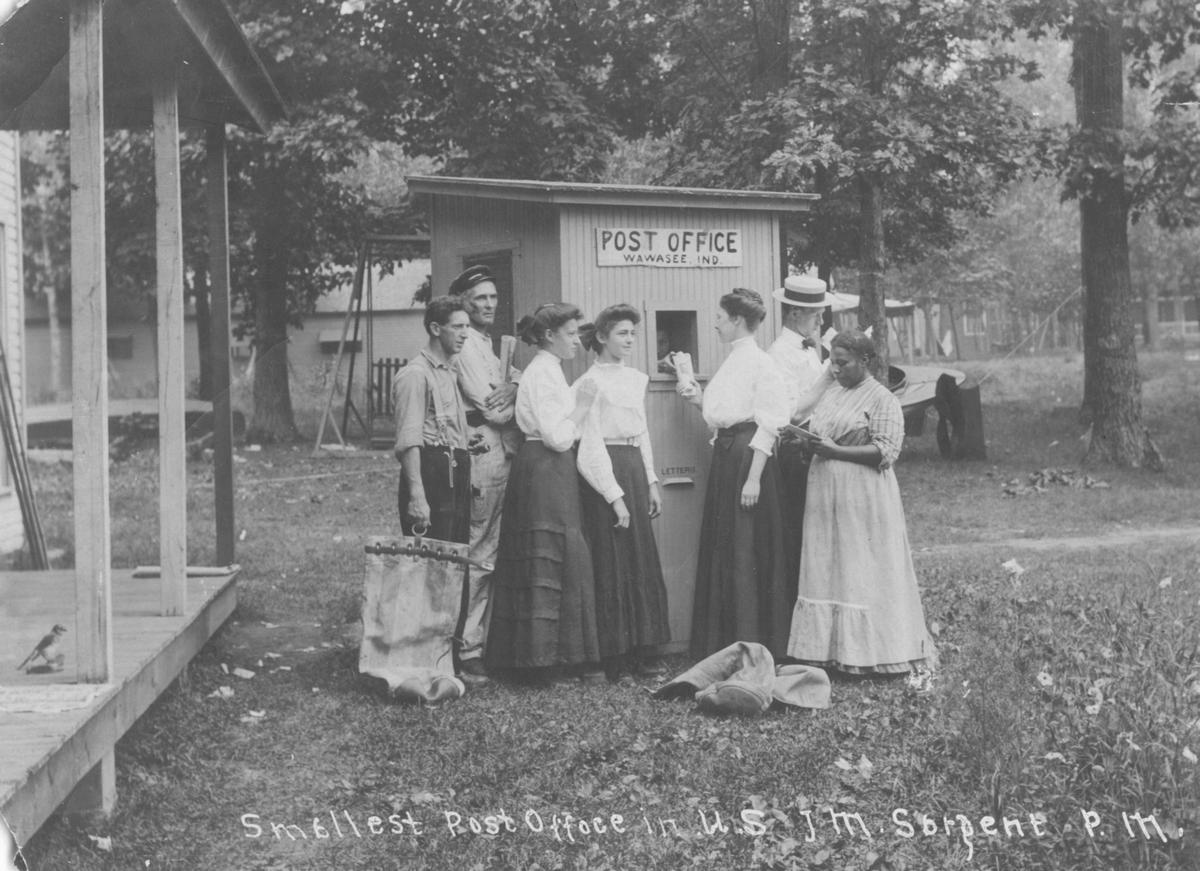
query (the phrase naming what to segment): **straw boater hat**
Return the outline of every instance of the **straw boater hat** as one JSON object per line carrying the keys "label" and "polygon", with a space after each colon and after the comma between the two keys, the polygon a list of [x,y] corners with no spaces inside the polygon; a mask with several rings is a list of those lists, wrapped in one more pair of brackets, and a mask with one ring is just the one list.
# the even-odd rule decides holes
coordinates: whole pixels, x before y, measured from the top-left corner
{"label": "straw boater hat", "polygon": [[793,275],[787,277],[784,282],[784,286],[773,292],[773,298],[784,304],[797,307],[818,308],[825,308],[829,303],[826,298],[827,283],[823,280],[806,275]]}

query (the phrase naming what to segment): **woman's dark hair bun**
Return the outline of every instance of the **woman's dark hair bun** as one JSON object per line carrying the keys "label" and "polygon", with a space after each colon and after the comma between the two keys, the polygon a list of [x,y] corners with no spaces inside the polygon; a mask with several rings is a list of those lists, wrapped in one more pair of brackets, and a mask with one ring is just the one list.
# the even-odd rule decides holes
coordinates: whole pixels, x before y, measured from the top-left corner
{"label": "woman's dark hair bun", "polygon": [[527,344],[534,345],[538,344],[537,338],[533,333],[533,328],[535,324],[534,318],[530,315],[524,315],[517,323],[515,327],[515,331],[518,337]]}
{"label": "woman's dark hair bun", "polygon": [[582,313],[575,305],[565,302],[543,303],[530,315],[526,315],[518,321],[515,330],[519,338],[528,345],[541,346],[545,341],[548,333],[557,330],[570,320],[582,319]]}
{"label": "woman's dark hair bun", "polygon": [[579,326],[579,337],[582,347],[598,354],[602,347],[599,341],[597,327],[597,323],[586,323]]}
{"label": "woman's dark hair bun", "polygon": [[751,331],[755,330],[765,317],[766,310],[763,298],[757,291],[746,288],[735,288],[720,298],[720,305],[730,316],[741,316]]}

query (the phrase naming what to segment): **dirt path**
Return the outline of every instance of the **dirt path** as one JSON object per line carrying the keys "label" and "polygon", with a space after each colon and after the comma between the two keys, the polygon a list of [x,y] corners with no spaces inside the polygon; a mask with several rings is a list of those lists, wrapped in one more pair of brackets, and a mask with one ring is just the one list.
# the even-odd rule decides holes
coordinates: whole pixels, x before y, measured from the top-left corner
{"label": "dirt path", "polygon": [[1031,551],[1056,551],[1128,546],[1159,541],[1200,544],[1200,526],[1123,530],[1095,536],[1073,536],[1046,538],[1028,538],[1020,537],[930,546],[914,549],[914,556],[948,554],[993,548],[1016,549]]}

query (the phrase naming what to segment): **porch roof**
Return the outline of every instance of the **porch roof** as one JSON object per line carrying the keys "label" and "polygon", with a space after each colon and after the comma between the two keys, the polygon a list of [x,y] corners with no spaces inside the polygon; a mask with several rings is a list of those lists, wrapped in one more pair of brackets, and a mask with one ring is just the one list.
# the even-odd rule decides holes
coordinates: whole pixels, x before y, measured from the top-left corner
{"label": "porch roof", "polygon": [[[224,0],[107,0],[104,5],[104,84],[105,126],[109,128],[148,127],[152,119],[151,87],[168,63],[178,70],[181,123],[217,124],[229,122],[261,133],[286,113],[281,97]],[[0,26],[0,128],[25,130],[69,128],[68,83],[68,25],[71,0],[23,0]]]}

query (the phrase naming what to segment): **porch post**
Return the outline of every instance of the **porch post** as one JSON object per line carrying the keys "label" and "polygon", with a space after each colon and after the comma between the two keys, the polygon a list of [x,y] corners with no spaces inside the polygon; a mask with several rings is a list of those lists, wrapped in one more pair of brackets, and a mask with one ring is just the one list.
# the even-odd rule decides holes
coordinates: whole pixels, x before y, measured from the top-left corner
{"label": "porch post", "polygon": [[213,391],[213,461],[216,537],[216,565],[229,565],[235,561],[233,466],[232,459],[232,411],[230,391],[230,327],[231,326],[226,135],[224,123],[207,126],[207,196],[211,319],[210,354]]}
{"label": "porch post", "polygon": [[156,212],[157,312],[158,362],[160,574],[161,614],[174,617],[186,613],[186,563],[187,559],[186,500],[187,483],[185,433],[185,380],[182,214],[180,183],[179,129],[176,69],[172,63],[164,64],[153,81],[153,111]]}
{"label": "porch post", "polygon": [[77,673],[79,682],[102,683],[110,680],[113,655],[112,639],[111,560],[108,459],[107,328],[106,318],[102,34],[102,0],[71,0],[69,26],[69,95],[70,117],[72,342],[73,472]]}

